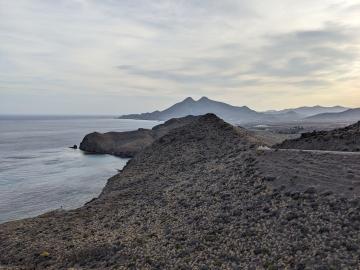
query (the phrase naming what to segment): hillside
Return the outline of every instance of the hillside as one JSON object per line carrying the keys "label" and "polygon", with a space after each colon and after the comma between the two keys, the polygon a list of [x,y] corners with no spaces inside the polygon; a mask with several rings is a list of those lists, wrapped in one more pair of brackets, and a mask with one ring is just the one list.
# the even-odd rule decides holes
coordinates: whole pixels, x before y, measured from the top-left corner
{"label": "hillside", "polygon": [[[360,201],[342,198],[335,194],[308,187],[304,190],[289,191],[279,182],[279,189],[272,186],[273,177],[266,175],[269,160],[258,152],[256,139],[212,115],[208,114],[187,125],[174,129],[135,156],[126,166],[122,172],[109,180],[100,196],[78,209],[67,211],[59,210],[34,218],[0,224],[0,267],[18,269],[202,269],[332,269],[356,269],[359,265],[359,213]],[[339,175],[329,175],[327,187],[334,181],[339,181]],[[350,161],[359,169],[360,159],[354,156]],[[359,196],[358,189],[349,189],[348,185],[341,187]],[[354,178],[349,185],[358,179]]]}
{"label": "hillside", "polygon": [[337,129],[329,131],[316,131],[308,133],[303,133],[300,138],[295,139],[291,140],[287,140],[282,143],[275,146],[275,148],[286,149],[293,149],[316,150],[343,151],[360,151],[360,122],[355,123],[355,124],[342,128]]}

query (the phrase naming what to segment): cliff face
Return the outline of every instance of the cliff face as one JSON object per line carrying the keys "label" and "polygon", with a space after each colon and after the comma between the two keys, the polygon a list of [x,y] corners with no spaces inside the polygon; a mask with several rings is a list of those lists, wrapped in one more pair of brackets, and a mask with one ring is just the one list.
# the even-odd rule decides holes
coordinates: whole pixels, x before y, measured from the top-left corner
{"label": "cliff face", "polygon": [[134,131],[124,132],[110,132],[102,134],[97,132],[91,133],[85,136],[80,145],[80,149],[89,153],[104,154],[109,154],[119,156],[125,158],[129,158],[134,156],[145,148],[153,143],[157,139],[166,134],[173,129],[187,124],[198,119],[194,115],[181,118],[173,119],[167,121],[163,124],[156,126],[152,129],[139,129]]}
{"label": "cliff face", "polygon": [[172,130],[139,153],[127,164],[122,173],[110,178],[100,197],[78,209],[69,211],[55,211],[35,218],[0,224],[0,267],[18,266],[25,269],[139,269],[327,269],[331,267],[355,269],[359,266],[358,248],[360,216],[357,210],[360,206],[359,201],[343,199],[327,194],[318,194],[313,188],[303,192],[286,193],[283,187],[275,189],[268,186],[269,178],[263,176],[257,168],[257,140],[212,115],[205,115],[190,123]]}
{"label": "cliff face", "polygon": [[356,152],[360,151],[360,121],[354,124],[347,127],[333,130],[329,131],[316,131],[308,133],[303,133],[300,138],[292,140],[287,140],[282,143],[275,146],[275,148],[286,149],[293,149],[316,150],[341,151],[347,151]]}
{"label": "cliff face", "polygon": [[153,142],[154,138],[152,133],[150,130],[142,129],[138,129],[140,130],[125,132],[110,132],[102,134],[97,132],[91,133],[85,136],[80,145],[80,149],[87,152],[91,153],[102,154],[109,154],[119,156],[125,158],[133,157],[137,153]]}

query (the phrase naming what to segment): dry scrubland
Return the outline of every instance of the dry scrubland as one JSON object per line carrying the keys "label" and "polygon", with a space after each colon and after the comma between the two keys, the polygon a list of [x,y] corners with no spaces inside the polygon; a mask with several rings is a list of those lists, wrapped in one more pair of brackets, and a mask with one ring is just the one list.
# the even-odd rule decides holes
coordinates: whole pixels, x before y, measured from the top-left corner
{"label": "dry scrubland", "polygon": [[[35,218],[0,224],[0,264],[6,268],[15,267],[19,269],[66,269],[72,267],[76,269],[318,269],[360,269],[360,202],[357,189],[359,162],[358,156],[352,162],[349,158],[340,156],[335,160],[303,154],[293,153],[289,157],[285,151],[257,151],[259,141],[244,130],[235,128],[210,114],[201,117],[187,125],[174,129],[134,157],[122,172],[109,180],[101,195],[81,208],[70,211],[56,211]],[[349,170],[333,175],[337,165]]]}
{"label": "dry scrubland", "polygon": [[303,133],[300,138],[292,140],[287,140],[275,146],[276,148],[289,149],[321,150],[341,151],[360,152],[360,122],[358,122],[349,126],[328,131],[318,131]]}

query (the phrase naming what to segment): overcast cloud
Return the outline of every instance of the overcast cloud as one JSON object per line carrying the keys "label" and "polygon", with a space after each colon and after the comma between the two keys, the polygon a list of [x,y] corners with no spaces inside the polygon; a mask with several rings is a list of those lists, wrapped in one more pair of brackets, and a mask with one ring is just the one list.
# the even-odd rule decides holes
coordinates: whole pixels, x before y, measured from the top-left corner
{"label": "overcast cloud", "polygon": [[15,0],[0,0],[0,113],[21,113],[120,114],[161,109],[188,96],[196,98],[204,96],[237,105],[245,105],[260,110],[308,105],[342,105],[360,108],[360,0],[323,0],[319,1],[271,0],[267,1],[259,0],[244,1],[238,0],[180,0],[174,1],[116,0]]}

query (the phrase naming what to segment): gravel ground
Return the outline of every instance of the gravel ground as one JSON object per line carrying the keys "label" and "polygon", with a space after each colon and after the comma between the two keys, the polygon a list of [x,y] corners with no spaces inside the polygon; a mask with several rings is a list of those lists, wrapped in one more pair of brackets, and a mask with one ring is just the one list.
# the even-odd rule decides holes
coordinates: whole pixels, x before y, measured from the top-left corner
{"label": "gravel ground", "polygon": [[247,133],[228,125],[213,115],[209,114],[186,126],[173,130],[132,159],[121,173],[111,178],[100,196],[79,209],[70,211],[56,211],[35,218],[0,224],[0,264],[5,269],[72,269],[293,269],[360,269],[360,202],[359,198],[347,198],[334,193],[316,189],[310,186],[302,191],[289,191],[285,183],[279,187],[270,184],[269,176],[262,171],[266,157],[258,153],[256,139],[248,137]]}
{"label": "gravel ground", "polygon": [[360,153],[345,152],[307,151],[299,151],[282,149],[276,150],[258,151],[257,156],[258,164],[258,168],[268,179],[270,184],[275,187],[279,187],[284,184],[292,191],[303,191],[309,187],[313,187],[321,191],[327,190],[348,198],[360,196]]}

